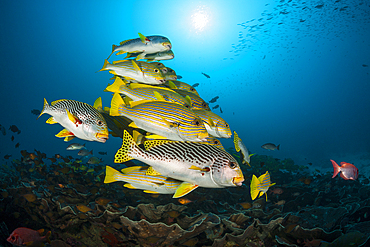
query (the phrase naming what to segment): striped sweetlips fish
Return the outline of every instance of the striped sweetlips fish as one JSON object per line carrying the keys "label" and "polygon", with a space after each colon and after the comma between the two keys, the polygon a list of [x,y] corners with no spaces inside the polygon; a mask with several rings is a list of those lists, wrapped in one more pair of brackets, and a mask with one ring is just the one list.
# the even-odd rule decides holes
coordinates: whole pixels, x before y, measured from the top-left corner
{"label": "striped sweetlips fish", "polygon": [[252,179],[250,187],[250,192],[252,200],[254,200],[264,194],[266,195],[266,202],[267,200],[267,192],[269,188],[270,187],[276,184],[277,183],[271,183],[270,176],[269,172],[267,170],[265,174],[263,174],[257,178],[254,174],[252,177]]}
{"label": "striped sweetlips fish", "polygon": [[139,38],[126,40],[121,42],[119,46],[113,45],[112,48],[112,52],[107,59],[115,52],[117,52],[116,55],[125,54],[123,53],[128,53],[127,56],[130,56],[131,53],[141,53],[137,56],[137,60],[145,58],[146,54],[161,52],[171,50],[172,45],[169,39],[163,36],[155,35],[157,36],[145,36],[139,33]]}
{"label": "striped sweetlips fish", "polygon": [[146,141],[144,144],[146,151],[140,148],[125,129],[123,137],[123,142],[122,146],[115,155],[114,163],[120,163],[135,159],[141,161],[151,166],[146,172],[152,175],[160,175],[173,178],[184,182],[177,188],[174,198],[179,197],[188,193],[198,187],[215,188],[220,188],[236,186],[241,186],[244,179],[242,172],[235,158],[225,151],[211,145],[197,142],[181,142],[165,140]]}
{"label": "striped sweetlips fish", "polygon": [[162,73],[160,69],[153,64],[149,63],[132,60],[124,60],[118,63],[110,64],[106,59],[103,66],[100,71],[111,70],[110,73],[116,75],[121,76],[128,80],[131,80],[147,84],[158,85],[165,83],[165,78]]}
{"label": "striped sweetlips fish", "polygon": [[201,118],[206,128],[208,133],[212,136],[220,138],[230,138],[232,134],[230,128],[229,124],[223,119],[219,116],[213,112],[202,109],[193,109],[194,113]]}
{"label": "striped sweetlips fish", "polygon": [[138,189],[145,190],[142,192],[149,193],[170,194],[174,194],[180,185],[184,181],[181,181],[159,175],[148,175],[146,174],[148,167],[140,166],[134,166],[122,169],[120,172],[109,166],[106,166],[106,174],[105,178],[104,183],[110,183],[118,181],[122,181],[127,183],[123,186],[132,189]]}
{"label": "striped sweetlips fish", "polygon": [[111,101],[110,116],[125,116],[133,121],[128,127],[139,128],[151,133],[158,135],[163,139],[163,137],[173,140],[186,141],[192,141],[199,142],[204,141],[208,134],[202,120],[189,109],[182,105],[166,101],[141,101],[131,102],[131,108],[127,107],[119,94],[115,93]]}
{"label": "striped sweetlips fish", "polygon": [[[160,61],[163,60],[170,60],[174,58],[174,54],[172,50],[167,50],[169,51],[159,52],[155,53],[147,54],[143,57],[142,58],[142,59],[146,59],[146,62]],[[140,55],[142,53],[131,53],[127,54],[126,58],[136,57]]]}
{"label": "striped sweetlips fish", "polygon": [[178,103],[185,106],[185,107],[190,108],[191,101],[189,98],[185,98],[172,90],[167,88],[157,87],[145,84],[137,83],[130,83],[128,86],[120,77],[116,77],[115,82],[111,85],[110,85],[104,90],[106,91],[123,94],[130,98],[132,101],[151,100],[163,100]]}
{"label": "striped sweetlips fish", "polygon": [[45,123],[52,124],[58,123],[65,128],[56,135],[56,137],[65,137],[64,141],[69,141],[76,137],[89,141],[96,141],[104,143],[108,140],[108,134],[109,136],[107,125],[105,119],[99,111],[90,105],[79,101],[63,99],[54,101],[49,105],[45,98],[43,109],[39,117],[45,113],[52,115]]}
{"label": "striped sweetlips fish", "polygon": [[164,74],[166,81],[169,80],[177,80],[177,76],[175,71],[172,69],[168,67],[166,67],[167,72],[165,74],[162,69],[162,73]]}
{"label": "striped sweetlips fish", "polygon": [[162,85],[159,86],[163,87],[167,87],[171,89],[178,89],[190,92],[195,94],[199,96],[199,94],[196,90],[195,88],[188,84],[184,82],[180,81],[166,80],[166,82]]}
{"label": "striped sweetlips fish", "polygon": [[171,89],[184,97],[188,96],[189,97],[190,97],[192,104],[192,108],[195,109],[202,109],[210,111],[209,105],[199,96],[197,94],[183,90],[177,89]]}

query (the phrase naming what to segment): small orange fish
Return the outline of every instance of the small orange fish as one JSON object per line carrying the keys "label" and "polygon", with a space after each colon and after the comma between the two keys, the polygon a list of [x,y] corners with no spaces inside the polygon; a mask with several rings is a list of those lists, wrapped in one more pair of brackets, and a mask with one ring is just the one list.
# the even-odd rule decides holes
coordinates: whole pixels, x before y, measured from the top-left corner
{"label": "small orange fish", "polygon": [[251,203],[247,202],[242,202],[244,203],[239,203],[244,209],[248,209],[253,207],[253,205]]}
{"label": "small orange fish", "polygon": [[33,161],[37,156],[33,153],[30,153],[29,156]]}
{"label": "small orange fish", "polygon": [[283,193],[283,189],[279,188],[274,188],[274,189],[269,191],[270,193],[277,194],[279,195]]}
{"label": "small orange fish", "polygon": [[39,235],[45,231],[41,229],[37,231],[27,228],[21,227],[16,229],[12,232],[12,233],[7,239],[8,242],[16,246],[44,246],[44,242],[46,242],[46,241],[50,243],[49,236],[50,238],[51,233],[50,231],[44,236]]}
{"label": "small orange fish", "polygon": [[84,205],[80,204],[76,205],[77,209],[82,212],[85,213],[90,211],[94,211],[92,209]]}
{"label": "small orange fish", "polygon": [[276,203],[274,204],[277,205],[283,205],[287,202],[285,200],[281,200]]}
{"label": "small orange fish", "polygon": [[178,199],[179,203],[180,203],[184,205],[188,204],[188,203],[192,202],[192,201],[186,198],[180,198]]}
{"label": "small orange fish", "polygon": [[57,185],[61,188],[65,188],[66,187],[62,184],[59,184]]}

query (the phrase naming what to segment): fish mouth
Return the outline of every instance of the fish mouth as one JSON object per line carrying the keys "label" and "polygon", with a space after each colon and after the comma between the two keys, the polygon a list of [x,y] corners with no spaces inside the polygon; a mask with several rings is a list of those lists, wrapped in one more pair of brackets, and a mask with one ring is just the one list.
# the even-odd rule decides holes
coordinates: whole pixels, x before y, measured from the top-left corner
{"label": "fish mouth", "polygon": [[244,181],[244,177],[234,177],[232,183],[233,181],[233,184],[237,186],[241,186],[243,181]]}
{"label": "fish mouth", "polygon": [[164,82],[167,80],[163,79],[157,79],[158,82],[160,82],[160,84],[166,83]]}
{"label": "fish mouth", "polygon": [[96,137],[99,142],[105,143],[108,139],[109,138],[107,134],[104,134],[98,133],[97,132]]}
{"label": "fish mouth", "polygon": [[166,42],[164,42],[163,45],[166,49],[167,47],[167,50],[171,50],[172,46],[170,43]]}

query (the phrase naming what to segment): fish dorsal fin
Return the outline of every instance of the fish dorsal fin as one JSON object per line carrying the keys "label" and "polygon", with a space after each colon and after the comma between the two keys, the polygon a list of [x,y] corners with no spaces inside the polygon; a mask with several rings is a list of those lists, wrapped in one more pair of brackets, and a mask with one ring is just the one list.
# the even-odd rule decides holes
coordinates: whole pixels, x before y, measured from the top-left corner
{"label": "fish dorsal fin", "polygon": [[131,60],[132,64],[134,68],[137,72],[143,73],[138,64],[136,64],[138,63],[134,61],[136,60]]}
{"label": "fish dorsal fin", "polygon": [[145,150],[148,150],[156,146],[162,145],[168,143],[173,143],[177,141],[167,140],[148,140],[144,142],[144,146]]}
{"label": "fish dorsal fin", "polygon": [[154,96],[158,99],[156,100],[166,101],[162,95],[157,91],[152,92],[154,93]]}
{"label": "fish dorsal fin", "polygon": [[113,84],[107,86],[105,90],[109,92],[115,92],[119,93],[121,91],[121,87],[126,85],[126,84],[120,77],[116,77],[116,78]]}
{"label": "fish dorsal fin", "polygon": [[258,177],[259,183],[262,183],[264,179],[267,174],[267,171],[266,173],[261,175]]}
{"label": "fish dorsal fin", "polygon": [[[112,64],[116,64],[124,62],[129,60],[125,59],[123,60],[121,60],[113,61]],[[118,53],[117,52],[117,54],[118,54]]]}
{"label": "fish dorsal fin", "polygon": [[238,141],[239,143],[239,138],[236,132],[234,130],[234,142],[233,140],[235,148],[238,153],[240,150],[239,144]]}
{"label": "fish dorsal fin", "polygon": [[100,97],[96,99],[93,106],[94,108],[101,112],[103,110],[102,103],[102,98]]}
{"label": "fish dorsal fin", "polygon": [[129,41],[133,39],[127,39],[129,40],[125,40],[121,42],[120,41],[120,45],[123,45]]}
{"label": "fish dorsal fin", "polygon": [[147,170],[146,173],[146,175],[156,176],[157,175],[161,175],[161,173],[157,172],[154,168],[150,166]]}
{"label": "fish dorsal fin", "polygon": [[188,182],[182,182],[178,187],[174,195],[173,194],[173,198],[178,198],[186,195],[198,187],[199,186]]}
{"label": "fish dorsal fin", "polygon": [[66,101],[66,99],[59,99],[61,100],[56,100],[50,103],[51,106],[53,106],[59,102],[64,101]]}
{"label": "fish dorsal fin", "polygon": [[178,89],[178,87],[171,81],[169,81],[168,85],[170,89]]}
{"label": "fish dorsal fin", "polygon": [[145,88],[158,88],[147,84],[139,83],[130,83],[129,87],[130,89]]}
{"label": "fish dorsal fin", "polygon": [[51,117],[45,122],[48,124],[55,124],[59,122],[55,121],[56,120],[52,117]]}
{"label": "fish dorsal fin", "polygon": [[150,42],[150,38],[149,40],[147,37],[140,33],[138,33],[139,36],[142,42],[142,43],[147,44],[147,42]]}
{"label": "fish dorsal fin", "polygon": [[133,138],[137,144],[141,144],[144,136],[138,131],[137,130],[133,130]]}
{"label": "fish dorsal fin", "polygon": [[58,137],[61,137],[74,136],[74,134],[68,130],[66,129],[64,129],[59,132],[59,133],[54,136]]}
{"label": "fish dorsal fin", "polygon": [[153,100],[141,100],[137,101],[131,101],[130,104],[131,108],[135,107],[136,106],[140,105],[144,103],[153,102]]}
{"label": "fish dorsal fin", "polygon": [[37,230],[38,233],[41,234],[44,232],[44,229],[41,229]]}
{"label": "fish dorsal fin", "polygon": [[126,168],[125,168],[120,171],[124,174],[127,174],[134,171],[138,171],[142,169],[144,167],[142,166],[134,166]]}

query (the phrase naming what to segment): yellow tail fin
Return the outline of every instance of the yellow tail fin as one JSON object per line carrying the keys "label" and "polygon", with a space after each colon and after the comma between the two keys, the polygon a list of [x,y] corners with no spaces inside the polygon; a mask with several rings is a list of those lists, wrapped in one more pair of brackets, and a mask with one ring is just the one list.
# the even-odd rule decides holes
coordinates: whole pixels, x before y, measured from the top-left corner
{"label": "yellow tail fin", "polygon": [[98,71],[103,71],[108,69],[105,67],[108,67],[106,66],[110,64],[107,59],[106,59],[103,66],[101,70]]}
{"label": "yellow tail fin", "polygon": [[250,190],[250,192],[252,200],[256,199],[260,193],[260,192],[257,188],[258,184],[260,184],[259,180],[258,179],[254,174],[252,177],[252,179],[250,187],[251,192]]}
{"label": "yellow tail fin", "polygon": [[111,92],[115,92],[119,93],[121,90],[120,88],[125,85],[124,81],[119,77],[116,77],[116,78],[113,84],[107,86],[105,90]]}
{"label": "yellow tail fin", "polygon": [[117,181],[115,177],[116,174],[120,174],[120,172],[109,166],[106,166],[106,174],[105,178],[104,183],[110,183],[115,182]]}
{"label": "yellow tail fin", "polygon": [[125,130],[124,129],[123,136],[123,142],[121,147],[117,152],[115,155],[114,162],[117,163],[122,163],[133,159],[133,157],[129,156],[133,150],[136,155],[140,155],[143,152],[138,146],[135,142],[131,135]]}
{"label": "yellow tail fin", "polygon": [[114,94],[111,101],[110,114],[112,116],[120,116],[119,112],[119,108],[123,105],[125,105],[125,104],[122,98],[119,93],[114,93]]}
{"label": "yellow tail fin", "polygon": [[233,140],[235,148],[238,153],[240,150],[239,143],[238,145],[239,138],[236,132],[234,130],[234,142]]}
{"label": "yellow tail fin", "polygon": [[43,114],[44,114],[44,112],[48,107],[49,109],[49,105],[45,98],[44,99],[44,103],[43,108],[40,114],[37,119]]}
{"label": "yellow tail fin", "polygon": [[94,108],[101,112],[102,110],[103,112],[102,102],[102,98],[100,97],[96,99],[93,106]]}

